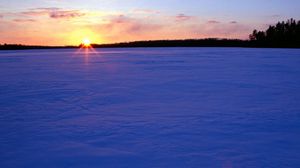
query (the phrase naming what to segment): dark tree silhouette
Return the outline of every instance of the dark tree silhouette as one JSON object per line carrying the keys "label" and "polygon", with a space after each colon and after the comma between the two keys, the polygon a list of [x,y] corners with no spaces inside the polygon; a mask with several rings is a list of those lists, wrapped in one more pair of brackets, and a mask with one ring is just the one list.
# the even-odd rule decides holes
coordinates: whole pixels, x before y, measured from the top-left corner
{"label": "dark tree silhouette", "polygon": [[274,47],[300,47],[300,21],[297,21],[293,19],[291,19],[285,22],[278,22],[275,26],[271,25],[269,27],[266,31],[260,31],[254,30],[252,34],[249,35],[250,41],[255,45],[253,46]]}

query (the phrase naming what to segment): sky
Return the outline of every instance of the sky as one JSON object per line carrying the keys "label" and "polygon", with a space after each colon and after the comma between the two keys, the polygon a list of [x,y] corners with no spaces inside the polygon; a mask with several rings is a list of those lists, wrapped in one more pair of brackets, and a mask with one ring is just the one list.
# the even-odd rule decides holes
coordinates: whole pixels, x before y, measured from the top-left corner
{"label": "sky", "polygon": [[33,45],[79,45],[83,39],[87,38],[93,43],[109,43],[144,40],[175,39],[208,38],[230,38],[247,39],[250,33],[255,29],[266,29],[268,25],[289,19],[289,18],[300,19],[300,13],[298,9],[300,5],[300,0],[184,0],[86,0],[0,0],[0,44],[7,43]]}

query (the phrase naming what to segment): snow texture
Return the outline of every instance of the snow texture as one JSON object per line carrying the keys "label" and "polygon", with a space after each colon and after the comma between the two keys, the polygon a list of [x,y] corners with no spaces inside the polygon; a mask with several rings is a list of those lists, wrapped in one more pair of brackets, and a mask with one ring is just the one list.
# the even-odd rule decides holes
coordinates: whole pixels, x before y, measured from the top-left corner
{"label": "snow texture", "polygon": [[71,49],[45,50],[0,51],[0,168],[100,168],[150,168],[154,167],[173,168],[181,167],[198,168],[202,167],[223,168],[257,168],[300,167],[300,49],[259,49],[225,48],[138,48],[134,49],[98,49],[88,52]]}

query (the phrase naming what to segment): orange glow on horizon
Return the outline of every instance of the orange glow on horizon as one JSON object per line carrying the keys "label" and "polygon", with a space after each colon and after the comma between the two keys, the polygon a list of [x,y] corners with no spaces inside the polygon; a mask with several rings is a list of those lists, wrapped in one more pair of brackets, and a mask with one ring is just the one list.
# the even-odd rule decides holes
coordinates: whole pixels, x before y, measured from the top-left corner
{"label": "orange glow on horizon", "polygon": [[74,31],[67,34],[66,35],[66,39],[68,39],[68,44],[72,45],[76,45],[81,44],[82,47],[86,46],[85,45],[85,44],[90,43],[90,47],[91,45],[91,43],[98,44],[103,43],[103,38],[101,34],[103,33],[99,32],[95,32],[87,28],[77,28],[79,29],[75,30]]}

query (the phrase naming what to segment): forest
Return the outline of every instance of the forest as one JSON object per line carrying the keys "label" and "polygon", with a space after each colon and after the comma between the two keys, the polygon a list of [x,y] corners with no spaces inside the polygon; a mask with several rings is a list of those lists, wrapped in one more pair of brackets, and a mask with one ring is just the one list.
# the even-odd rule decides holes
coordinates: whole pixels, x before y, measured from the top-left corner
{"label": "forest", "polygon": [[300,20],[298,21],[297,22],[295,19],[291,19],[285,22],[279,22],[275,25],[270,25],[268,29],[266,31],[262,31],[254,30],[252,34],[250,34],[249,38],[251,43],[253,46],[264,47],[292,47],[299,48],[300,46]]}

